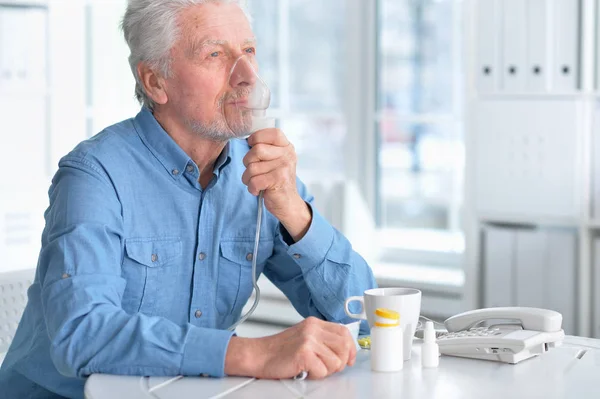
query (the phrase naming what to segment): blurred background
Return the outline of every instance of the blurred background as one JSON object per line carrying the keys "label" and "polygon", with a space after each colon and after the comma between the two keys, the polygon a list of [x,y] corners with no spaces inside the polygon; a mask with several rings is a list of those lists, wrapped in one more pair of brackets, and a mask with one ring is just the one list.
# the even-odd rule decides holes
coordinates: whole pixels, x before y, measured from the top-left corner
{"label": "blurred background", "polygon": [[[252,15],[261,74],[273,92],[270,112],[295,146],[299,158],[298,173],[316,197],[316,206],[370,263],[381,286],[409,286],[423,290],[422,314],[439,320],[468,309],[502,305],[547,307],[563,312],[567,333],[600,337],[600,279],[596,270],[596,234],[600,221],[595,216],[597,163],[596,138],[600,132],[600,5],[598,0],[247,0]],[[118,25],[126,7],[126,0],[0,0],[0,116],[3,123],[0,145],[0,283],[36,267],[48,189],[59,159],[77,144],[107,126],[135,115],[141,108],[134,98],[134,81],[127,62],[129,52]],[[249,335],[276,331],[301,319],[277,289],[261,278],[264,293],[259,308],[243,331]]]}

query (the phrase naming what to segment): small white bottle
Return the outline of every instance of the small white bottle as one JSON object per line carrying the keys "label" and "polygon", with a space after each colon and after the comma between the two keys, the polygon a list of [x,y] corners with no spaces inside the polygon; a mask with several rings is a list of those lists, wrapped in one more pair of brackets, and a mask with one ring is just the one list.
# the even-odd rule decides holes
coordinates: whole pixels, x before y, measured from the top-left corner
{"label": "small white bottle", "polygon": [[439,363],[439,347],[436,341],[436,337],[433,322],[427,321],[425,325],[424,334],[424,341],[422,345],[421,351],[422,367],[427,368],[433,368],[438,367]]}
{"label": "small white bottle", "polygon": [[371,349],[370,353],[371,361],[371,370],[379,372],[395,372],[400,371],[403,367],[403,332],[400,326],[400,315],[396,312],[388,309],[378,308],[375,312],[375,322],[371,330]]}

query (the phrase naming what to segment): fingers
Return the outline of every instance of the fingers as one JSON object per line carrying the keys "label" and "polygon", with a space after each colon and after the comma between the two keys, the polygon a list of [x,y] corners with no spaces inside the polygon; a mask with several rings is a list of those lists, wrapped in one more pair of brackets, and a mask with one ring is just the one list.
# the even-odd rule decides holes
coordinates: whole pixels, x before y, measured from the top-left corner
{"label": "fingers", "polygon": [[343,350],[348,354],[348,358],[346,364],[353,365],[356,357],[356,346],[354,342],[352,335],[346,326],[336,323],[327,322],[327,328],[339,336],[338,342],[343,343]]}
{"label": "fingers", "polygon": [[331,351],[335,354],[336,358],[339,359],[339,363],[334,371],[335,372],[342,371],[349,362],[352,356],[351,348],[353,347],[352,343],[345,334],[341,335],[327,331],[324,331],[321,342]]}
{"label": "fingers", "polygon": [[279,146],[284,147],[290,144],[288,140],[284,134],[280,129],[274,128],[268,128],[266,129],[258,130],[249,137],[247,141],[250,146],[253,147],[257,144],[261,143],[270,144],[275,146]]}
{"label": "fingers", "polygon": [[264,143],[260,143],[253,146],[243,159],[244,166],[248,167],[250,164],[259,162],[264,161],[268,161],[276,159],[281,158],[291,157],[292,152],[294,154],[296,153],[291,150],[293,149],[292,145],[288,143],[288,145],[283,147]]}
{"label": "fingers", "polygon": [[[308,359],[307,366],[312,367],[308,370],[310,378],[319,379],[343,370],[347,364],[353,364],[356,354],[355,346],[351,336],[346,327],[335,323],[326,322],[313,318],[309,318],[304,321],[303,331],[308,349],[316,355],[317,359],[312,358]],[[312,368],[316,368],[311,374]]]}
{"label": "fingers", "polygon": [[257,196],[262,190],[270,190],[270,201],[267,207],[276,217],[283,215],[277,213],[277,209],[283,212],[291,202],[290,198],[298,194],[296,188],[296,166],[297,158],[294,147],[279,129],[264,129],[254,133],[247,141],[252,147],[244,157],[243,162],[246,168],[241,179],[251,194]]}
{"label": "fingers", "polygon": [[259,162],[255,162],[248,165],[242,176],[242,181],[246,186],[250,182],[251,178],[261,175],[270,173],[272,171],[276,170],[281,167],[284,163],[284,161],[280,159],[274,159],[274,160]]}
{"label": "fingers", "polygon": [[326,377],[330,374],[326,365],[321,357],[311,350],[310,354],[306,355],[305,367],[302,369],[308,373],[308,379],[322,379]]}
{"label": "fingers", "polygon": [[324,343],[318,343],[315,352],[321,362],[324,366],[324,371],[321,367],[317,370],[317,374],[312,373],[312,371],[309,371],[309,378],[318,379],[326,377],[330,375],[339,371],[343,370],[345,366],[345,362],[342,361],[334,351]]}
{"label": "fingers", "polygon": [[303,343],[298,351],[300,369],[306,371],[309,379],[322,379],[338,371],[343,368],[343,361],[326,345],[318,340],[321,338],[314,334],[303,336]]}
{"label": "fingers", "polygon": [[252,177],[245,183],[248,187],[248,191],[253,195],[257,196],[261,190],[271,190],[275,191],[291,183],[289,175],[286,170],[282,168],[278,168],[268,173]]}

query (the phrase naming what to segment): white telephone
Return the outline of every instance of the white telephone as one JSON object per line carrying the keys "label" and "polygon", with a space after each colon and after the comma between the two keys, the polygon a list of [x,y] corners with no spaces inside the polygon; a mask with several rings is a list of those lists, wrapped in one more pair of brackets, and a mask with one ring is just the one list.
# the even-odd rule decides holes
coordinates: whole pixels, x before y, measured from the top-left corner
{"label": "white telephone", "polygon": [[[547,351],[549,347],[559,346],[564,338],[564,332],[561,327],[562,323],[562,315],[555,311],[535,308],[517,307],[499,307],[469,311],[449,318],[444,323],[448,332],[438,333],[437,336],[440,353],[446,355],[504,362],[514,364]],[[478,327],[480,323],[508,319],[518,321],[518,324],[495,324],[484,327]]]}

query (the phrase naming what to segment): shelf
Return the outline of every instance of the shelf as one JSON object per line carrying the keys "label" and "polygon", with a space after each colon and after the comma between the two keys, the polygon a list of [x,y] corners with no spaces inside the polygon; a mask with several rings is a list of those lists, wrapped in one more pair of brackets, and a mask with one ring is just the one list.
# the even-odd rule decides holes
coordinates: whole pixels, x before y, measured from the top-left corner
{"label": "shelf", "polygon": [[16,88],[10,88],[0,87],[0,98],[4,97],[15,98],[48,97],[51,95],[51,91],[45,87],[39,86],[41,87],[30,87],[18,89]]}
{"label": "shelf", "polygon": [[0,7],[26,7],[47,8],[48,6],[48,0],[0,0]]}
{"label": "shelf", "polygon": [[[562,218],[540,217],[535,217],[531,218],[527,217],[522,217],[511,215],[503,215],[482,214],[477,215],[477,219],[480,224],[485,224],[502,225],[527,228],[547,227],[570,228],[577,228],[585,222],[575,218]],[[600,221],[598,225],[600,228]]]}
{"label": "shelf", "polygon": [[600,92],[588,91],[581,91],[579,92],[558,93],[548,92],[535,92],[513,93],[477,93],[476,95],[479,100],[500,100],[523,99],[533,99],[538,100],[542,99],[549,100],[574,99],[578,100],[587,99],[594,99],[600,96]]}
{"label": "shelf", "polygon": [[600,220],[598,219],[591,219],[593,220],[589,220],[586,224],[589,228],[598,229],[600,229]]}

